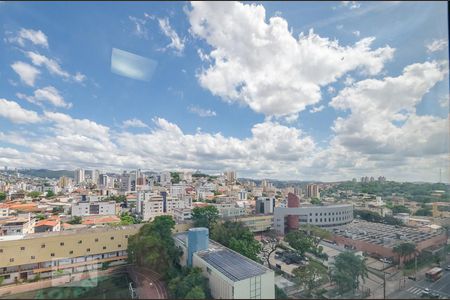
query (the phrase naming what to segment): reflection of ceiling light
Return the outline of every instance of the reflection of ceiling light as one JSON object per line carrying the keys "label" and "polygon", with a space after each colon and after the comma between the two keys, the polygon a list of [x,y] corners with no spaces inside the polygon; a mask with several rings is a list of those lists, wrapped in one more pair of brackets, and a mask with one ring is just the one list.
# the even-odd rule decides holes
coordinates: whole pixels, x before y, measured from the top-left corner
{"label": "reflection of ceiling light", "polygon": [[111,58],[111,71],[116,74],[134,79],[145,81],[150,81],[153,74],[157,66],[157,62],[153,60],[119,49],[113,47]]}

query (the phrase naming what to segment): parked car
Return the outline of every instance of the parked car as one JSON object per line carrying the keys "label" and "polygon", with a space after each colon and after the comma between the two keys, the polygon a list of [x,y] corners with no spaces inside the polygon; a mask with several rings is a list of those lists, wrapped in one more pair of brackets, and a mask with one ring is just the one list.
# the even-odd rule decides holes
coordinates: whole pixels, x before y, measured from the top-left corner
{"label": "parked car", "polygon": [[416,281],[416,277],[414,276],[408,276],[408,279],[415,281]]}
{"label": "parked car", "polygon": [[447,265],[445,268],[445,270],[450,271],[450,265]]}
{"label": "parked car", "polygon": [[429,288],[425,288],[422,292],[421,296],[429,296],[430,295],[430,291]]}
{"label": "parked car", "polygon": [[430,293],[429,297],[432,298],[438,299],[440,296],[438,293],[433,293],[435,292],[431,293]]}

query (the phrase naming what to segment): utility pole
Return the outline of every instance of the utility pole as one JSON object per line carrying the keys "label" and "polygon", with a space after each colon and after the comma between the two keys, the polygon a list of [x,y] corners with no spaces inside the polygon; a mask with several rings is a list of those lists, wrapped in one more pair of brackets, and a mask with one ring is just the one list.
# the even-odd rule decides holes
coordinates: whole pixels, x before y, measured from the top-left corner
{"label": "utility pole", "polygon": [[386,274],[383,270],[383,276],[384,274],[383,279],[383,299],[386,299]]}

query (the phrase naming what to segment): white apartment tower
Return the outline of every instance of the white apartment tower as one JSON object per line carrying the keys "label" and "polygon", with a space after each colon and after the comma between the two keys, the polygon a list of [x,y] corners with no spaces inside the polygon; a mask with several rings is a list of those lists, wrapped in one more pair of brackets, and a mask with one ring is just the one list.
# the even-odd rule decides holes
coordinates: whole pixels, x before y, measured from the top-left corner
{"label": "white apartment tower", "polygon": [[74,176],[75,180],[75,184],[79,184],[85,181],[85,173],[84,169],[76,169],[75,172]]}

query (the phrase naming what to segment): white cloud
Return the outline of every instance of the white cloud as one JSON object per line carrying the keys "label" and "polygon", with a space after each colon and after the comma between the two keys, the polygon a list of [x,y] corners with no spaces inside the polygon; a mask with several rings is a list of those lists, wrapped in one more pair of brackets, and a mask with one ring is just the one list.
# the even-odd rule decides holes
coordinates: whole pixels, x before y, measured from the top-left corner
{"label": "white cloud", "polygon": [[358,37],[360,36],[360,31],[357,30],[352,32],[356,37]]}
{"label": "white cloud", "polygon": [[49,47],[48,42],[47,36],[40,30],[35,31],[37,30],[27,29],[21,28],[17,35],[17,36],[12,37],[8,37],[7,40],[12,43],[18,43],[21,47],[25,46],[25,41],[27,40],[31,42],[35,45],[38,45],[47,48]]}
{"label": "white cloud", "polygon": [[445,95],[441,97],[440,96],[439,103],[440,107],[444,108],[448,108],[449,106],[449,101],[450,103],[449,96],[450,95]]}
{"label": "white cloud", "polygon": [[344,26],[341,24],[340,24],[335,27],[339,30],[343,29]]}
{"label": "white cloud", "polygon": [[412,64],[404,68],[403,74],[397,77],[386,77],[381,80],[370,79],[362,80],[340,91],[338,95],[332,99],[330,105],[337,109],[350,110],[351,114],[344,118],[340,117],[334,122],[333,130],[336,134],[335,142],[343,146],[350,151],[354,151],[369,155],[393,156],[399,159],[410,156],[418,156],[435,155],[449,152],[445,141],[448,139],[448,128],[446,119],[433,116],[416,116],[416,107],[421,101],[423,96],[438,82],[444,79],[448,71],[448,62],[429,62]]}
{"label": "white cloud", "polygon": [[72,75],[68,72],[62,69],[59,63],[56,61],[38,53],[30,51],[27,51],[26,54],[31,60],[35,66],[44,66],[51,74],[59,76],[65,79],[70,79],[74,80],[78,82],[83,82],[86,78],[86,76],[78,72],[74,75]]}
{"label": "white cloud", "polygon": [[362,5],[359,2],[355,1],[341,1],[341,5],[345,7],[347,7],[351,10],[359,8]]}
{"label": "white cloud", "polygon": [[326,107],[323,105],[318,106],[320,107],[314,107],[308,112],[312,113],[316,113],[321,111]]}
{"label": "white cloud", "polygon": [[43,88],[35,90],[33,96],[27,96],[21,93],[17,93],[17,97],[39,105],[43,105],[43,102],[47,102],[57,107],[72,108],[72,103],[66,103],[64,99],[56,88],[52,86],[48,86]]}
{"label": "white cloud", "polygon": [[355,80],[354,79],[352,76],[348,75],[348,77],[347,75],[344,81],[344,85],[349,86],[353,84]]}
{"label": "white cloud", "polygon": [[35,81],[40,71],[34,67],[26,63],[19,61],[17,61],[11,65],[11,67],[19,76],[21,80],[22,81],[26,84],[30,86],[34,86]]}
{"label": "white cloud", "polygon": [[199,107],[193,106],[189,106],[188,109],[191,113],[194,113],[200,116],[201,117],[209,117],[216,116],[216,112],[212,110],[208,109],[204,109]]}
{"label": "white cloud", "polygon": [[123,121],[122,126],[124,128],[134,127],[139,128],[148,128],[149,126],[142,121],[138,119],[134,118],[132,119],[131,119]]}
{"label": "white cloud", "polygon": [[165,19],[158,19],[159,24],[160,28],[165,35],[169,38],[170,38],[171,42],[170,44],[165,47],[174,49],[175,53],[179,55],[183,52],[185,45],[185,41],[184,39],[180,39],[178,35],[171,27],[168,18],[163,18]]}
{"label": "white cloud", "polygon": [[449,42],[444,39],[435,39],[430,43],[426,44],[427,52],[430,53],[431,53],[443,50],[447,47],[448,43]]}
{"label": "white cloud", "polygon": [[306,106],[318,103],[321,99],[320,88],[337,80],[347,72],[357,70],[373,75],[381,71],[385,62],[392,58],[394,50],[388,46],[371,51],[370,45],[374,41],[373,37],[363,39],[351,46],[341,46],[335,41],[320,37],[311,30],[308,35],[301,34],[298,39],[292,36],[286,21],[280,17],[272,17],[267,24],[265,18],[265,10],[262,5],[244,4],[237,2],[191,2],[192,9],[189,13],[190,31],[195,37],[203,39],[214,49],[208,54],[213,61],[207,69],[202,70],[198,76],[201,86],[228,102],[238,102],[248,105],[253,111],[278,117],[294,114],[304,110]]}
{"label": "white cloud", "polygon": [[22,124],[27,123],[36,123],[41,121],[41,119],[36,112],[24,109],[18,103],[13,101],[9,101],[3,98],[0,98],[0,117],[6,118],[10,120],[11,122],[16,123]]}

